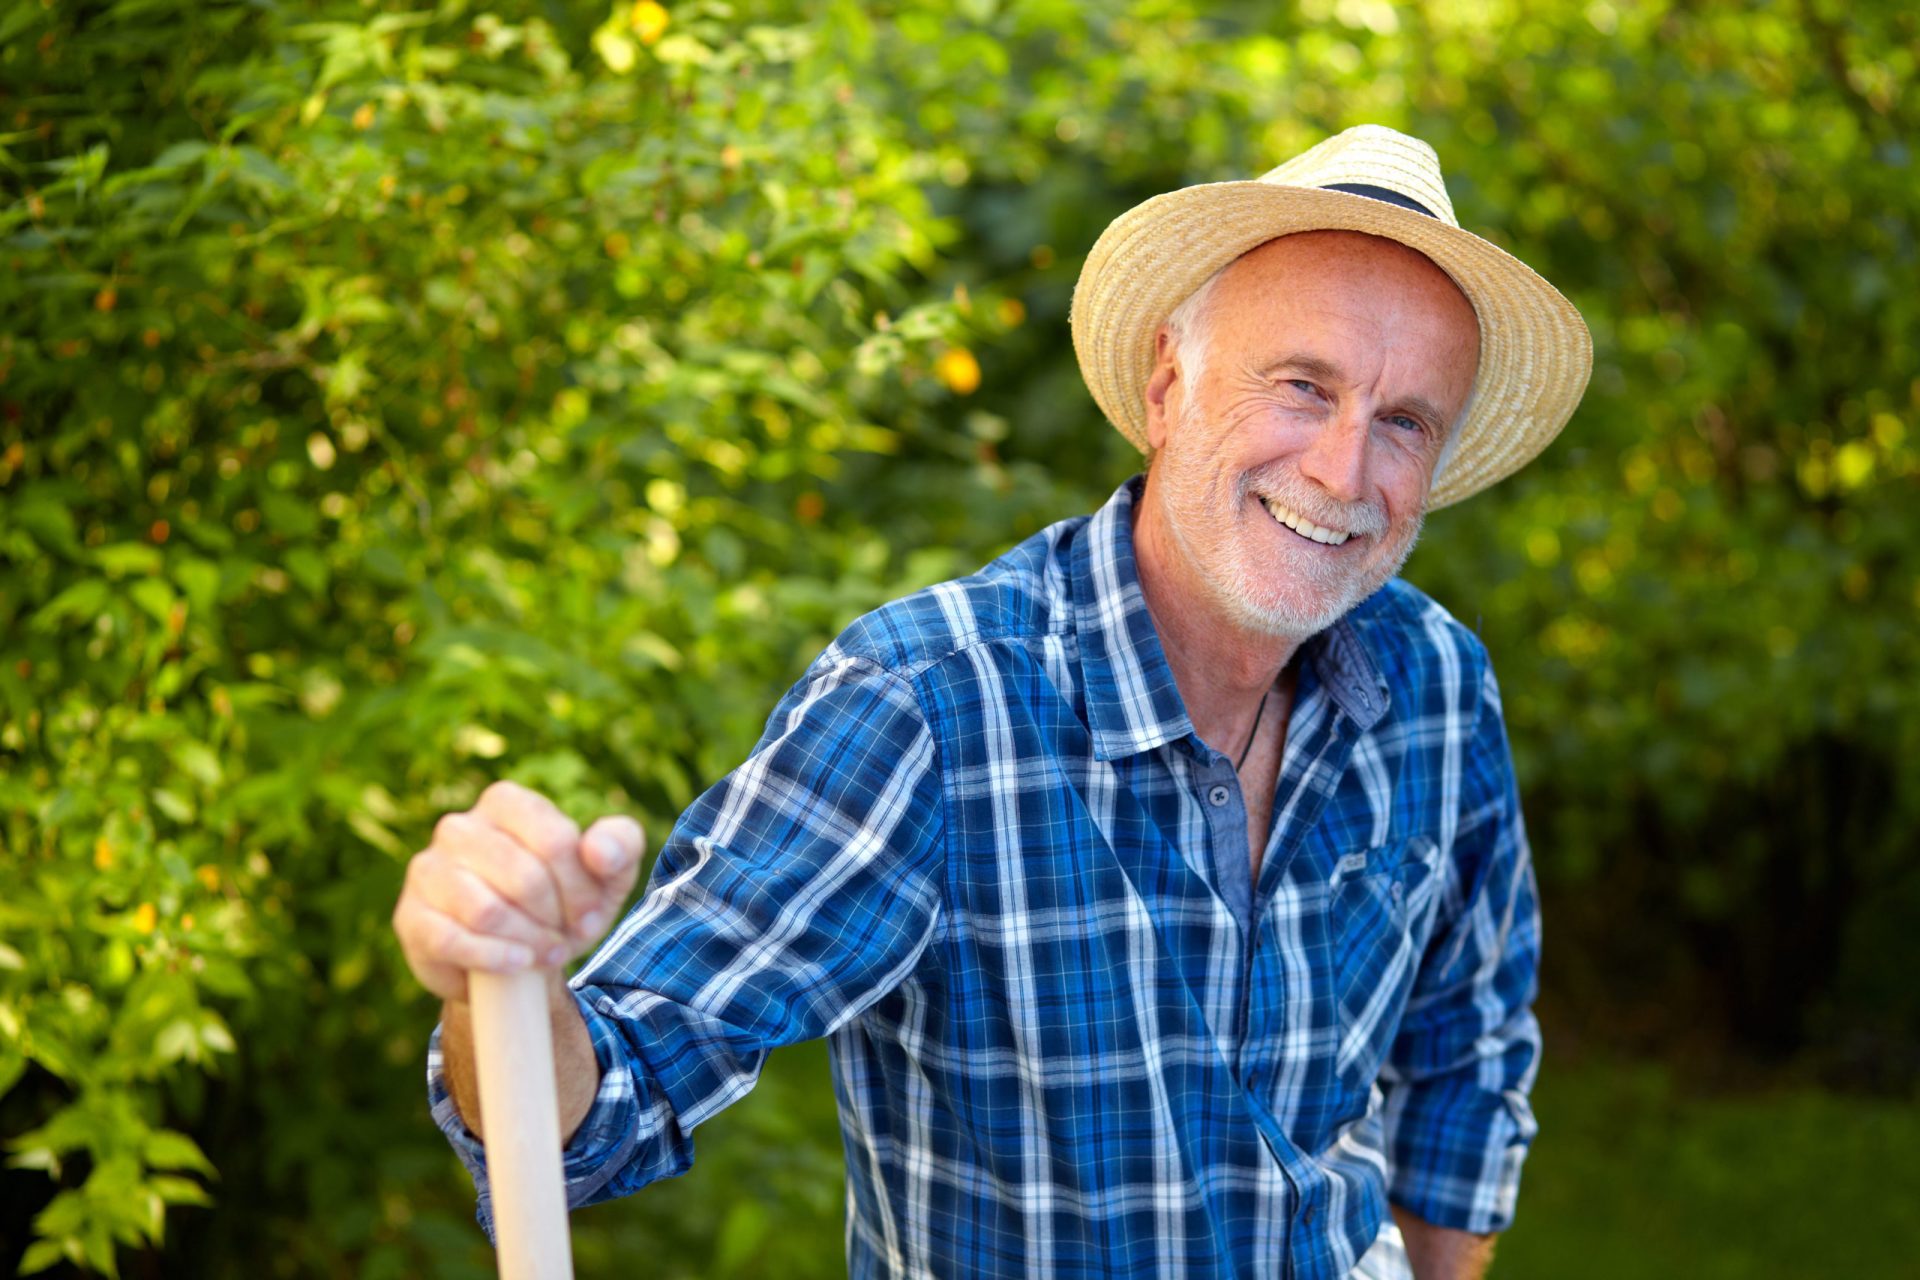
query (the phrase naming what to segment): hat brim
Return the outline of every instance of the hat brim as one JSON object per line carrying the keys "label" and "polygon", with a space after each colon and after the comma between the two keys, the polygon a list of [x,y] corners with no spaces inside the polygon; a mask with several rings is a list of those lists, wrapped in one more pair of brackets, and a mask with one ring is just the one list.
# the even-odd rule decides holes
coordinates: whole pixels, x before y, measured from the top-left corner
{"label": "hat brim", "polygon": [[1487,240],[1432,217],[1361,195],[1260,181],[1233,181],[1188,187],[1150,199],[1114,220],[1090,251],[1075,288],[1069,320],[1076,354],[1091,395],[1115,427],[1139,448],[1147,448],[1145,387],[1155,364],[1155,334],[1170,313],[1220,267],[1268,240],[1308,230],[1351,230],[1393,239],[1424,254],[1452,278],[1475,309],[1480,331],[1480,355],[1471,398],[1446,467],[1429,488],[1429,511],[1470,497],[1518,470],[1550,444],[1578,405],[1592,370],[1592,337],[1576,308],[1531,268]]}

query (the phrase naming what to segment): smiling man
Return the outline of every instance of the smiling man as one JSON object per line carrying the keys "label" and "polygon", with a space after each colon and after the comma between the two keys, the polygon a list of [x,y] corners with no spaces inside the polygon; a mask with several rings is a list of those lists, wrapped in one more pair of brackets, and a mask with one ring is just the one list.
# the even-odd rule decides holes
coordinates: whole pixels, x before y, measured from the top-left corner
{"label": "smiling man", "polygon": [[1474,310],[1455,284],[1427,258],[1395,241],[1352,231],[1303,231],[1263,243],[1216,273],[1156,332],[1157,363],[1144,391],[1152,462],[1134,519],[1135,556],[1143,593],[1187,710],[1203,741],[1239,744],[1252,879],[1258,876],[1294,688],[1292,659],[1300,643],[1323,632],[1395,575],[1412,549],[1423,521],[1430,482],[1470,392],[1480,344]]}
{"label": "smiling man", "polygon": [[[688,1168],[693,1127],[750,1089],[769,1049],[811,1037],[830,1039],[848,1168],[848,1262],[854,1276],[1475,1278],[1513,1212],[1521,1164],[1535,1129],[1537,902],[1496,687],[1483,646],[1434,603],[1396,577],[1428,511],[1490,485],[1545,448],[1577,404],[1591,362],[1588,335],[1572,305],[1515,259],[1456,226],[1432,150],[1390,130],[1364,126],[1333,138],[1258,180],[1186,187],[1116,219],[1091,252],[1074,297],[1073,341],[1094,399],[1150,461],[1095,514],[1056,523],[975,574],[888,605],[850,625],[776,708],[754,753],[681,816],[642,898],[572,981],[551,984],[569,1200],[584,1205]],[[428,1061],[433,1112],[486,1196],[463,971],[560,961],[598,936],[634,881],[640,832],[621,818],[581,831],[543,796],[500,782],[470,812],[448,815],[413,863],[394,920],[414,972],[448,1003]]]}

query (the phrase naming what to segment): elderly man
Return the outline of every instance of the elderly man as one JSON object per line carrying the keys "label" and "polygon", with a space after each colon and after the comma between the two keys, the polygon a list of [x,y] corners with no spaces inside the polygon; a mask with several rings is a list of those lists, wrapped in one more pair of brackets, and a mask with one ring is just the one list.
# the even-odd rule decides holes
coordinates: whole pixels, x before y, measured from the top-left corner
{"label": "elderly man", "polygon": [[[849,1176],[848,1265],[855,1276],[1478,1276],[1511,1215],[1532,1120],[1538,909],[1496,688],[1483,646],[1434,603],[1395,578],[1429,509],[1490,485],[1544,448],[1576,405],[1591,361],[1586,329],[1569,303],[1519,262],[1456,226],[1433,152],[1418,141],[1371,125],[1336,136],[1257,181],[1200,185],[1153,199],[1115,221],[1091,252],[1074,298],[1075,346],[1095,400],[1150,460],[1098,513],[1051,526],[977,573],[885,606],[851,625],[779,704],[751,757],[686,811],[662,851],[646,894],[570,983],[551,983],[569,1200],[598,1202],[689,1167],[692,1128],[750,1089],[769,1049],[809,1037],[830,1038]],[[413,863],[394,921],[415,973],[448,1003],[428,1064],[433,1112],[486,1194],[463,973],[561,962],[599,935],[632,886],[641,852],[638,826],[616,817],[581,831],[540,795],[500,782],[470,812],[448,816]]]}

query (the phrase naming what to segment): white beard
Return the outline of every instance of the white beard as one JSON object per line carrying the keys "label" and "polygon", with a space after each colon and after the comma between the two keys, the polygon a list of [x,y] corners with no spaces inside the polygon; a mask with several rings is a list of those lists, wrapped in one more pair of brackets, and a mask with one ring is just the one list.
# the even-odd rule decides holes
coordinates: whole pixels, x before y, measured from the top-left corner
{"label": "white beard", "polygon": [[[1195,540],[1188,530],[1209,528],[1201,513],[1168,505],[1166,525],[1173,539],[1217,604],[1244,630],[1297,642],[1322,632],[1398,573],[1415,545],[1424,523],[1424,508],[1403,533],[1390,530],[1385,513],[1373,504],[1336,504],[1288,465],[1239,477],[1230,496],[1235,513],[1243,510],[1254,492],[1270,496],[1316,523],[1378,537],[1400,537],[1400,546],[1386,546],[1384,557],[1356,568],[1319,553],[1277,558],[1250,552],[1241,533]],[[1187,489],[1194,503],[1206,503],[1210,496]],[[1192,400],[1182,407],[1183,420],[1195,413]],[[1191,422],[1180,424],[1188,439]],[[1260,518],[1272,520],[1262,507]],[[1284,537],[1297,537],[1282,527]]]}

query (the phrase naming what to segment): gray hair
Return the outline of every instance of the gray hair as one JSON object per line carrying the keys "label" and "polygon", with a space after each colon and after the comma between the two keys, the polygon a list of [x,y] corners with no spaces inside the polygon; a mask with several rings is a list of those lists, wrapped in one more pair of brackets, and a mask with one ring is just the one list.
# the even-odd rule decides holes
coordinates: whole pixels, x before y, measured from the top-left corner
{"label": "gray hair", "polygon": [[[1165,322],[1169,331],[1171,354],[1180,366],[1182,379],[1186,384],[1183,400],[1200,381],[1205,371],[1210,349],[1210,313],[1212,298],[1227,269],[1232,265],[1231,261],[1214,272],[1169,314]],[[1150,469],[1156,450],[1149,443],[1144,450],[1144,466]]]}
{"label": "gray hair", "polygon": [[1478,394],[1477,373],[1475,383],[1471,388],[1467,399],[1460,412],[1449,426],[1442,448],[1434,467],[1429,485],[1429,492],[1438,485],[1462,437],[1462,428],[1472,413]]}

